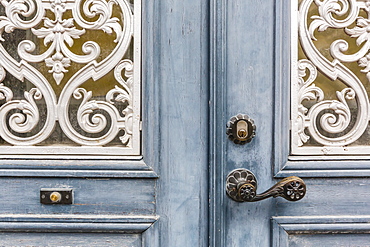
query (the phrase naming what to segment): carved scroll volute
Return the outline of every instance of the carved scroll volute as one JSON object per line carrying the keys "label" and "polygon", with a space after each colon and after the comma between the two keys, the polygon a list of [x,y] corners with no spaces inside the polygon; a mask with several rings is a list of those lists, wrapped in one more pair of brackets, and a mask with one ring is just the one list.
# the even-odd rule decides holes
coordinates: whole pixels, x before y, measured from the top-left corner
{"label": "carved scroll volute", "polygon": [[[48,138],[52,133],[57,122],[65,135],[76,144],[87,146],[103,146],[117,139],[121,141],[120,145],[128,149],[132,148],[132,141],[134,133],[137,143],[139,138],[139,117],[140,84],[139,80],[134,80],[134,70],[138,70],[141,66],[134,66],[134,62],[140,65],[140,61],[132,61],[126,53],[137,52],[135,46],[140,42],[132,40],[137,38],[134,34],[134,26],[140,30],[140,22],[134,22],[134,8],[130,0],[106,0],[102,1],[92,0],[52,0],[48,1],[36,0],[9,1],[5,0],[1,2],[5,10],[0,17],[0,82],[3,82],[6,72],[21,81],[27,80],[35,86],[28,91],[24,92],[24,99],[18,100],[14,98],[12,90],[5,82],[0,84],[0,100],[6,101],[0,107],[0,135],[7,143],[15,145],[34,145],[39,144]],[[24,39],[19,42],[16,54],[21,58],[20,62],[16,61],[3,45],[6,41],[3,32],[10,33],[17,29],[26,30],[38,41]],[[112,88],[107,88],[105,98],[92,91],[84,89],[84,83],[90,80],[97,82],[113,71],[116,85]],[[86,41],[82,44],[75,41],[83,36],[91,40],[100,35],[110,35],[109,46],[103,42],[99,43],[100,39]],[[38,103],[41,99],[45,101],[46,107],[45,116],[40,118]],[[44,65],[52,78],[43,74],[34,66],[36,62]],[[67,79],[68,72],[75,64],[80,64],[78,69],[71,77]],[[53,83],[62,87],[62,91],[58,96],[53,89]],[[78,110],[71,109],[71,101],[79,102]],[[45,45],[44,49],[35,49],[40,45]],[[40,131],[36,131],[41,124],[44,126]],[[135,51],[129,51],[132,43]],[[39,50],[46,50],[39,54]]]}
{"label": "carved scroll volute", "polygon": [[[298,29],[293,32],[298,32],[300,46],[307,59],[301,59],[292,63],[297,64],[296,78],[292,78],[293,84],[292,98],[293,134],[293,155],[300,147],[300,154],[317,154],[317,150],[324,152],[332,147],[335,152],[344,153],[340,150],[349,150],[352,144],[360,138],[368,127],[370,105],[367,91],[364,85],[370,81],[370,40],[368,31],[370,27],[369,14],[370,6],[368,1],[346,0],[303,0],[299,2],[298,19],[291,22],[298,23]],[[337,83],[342,83],[341,90],[335,92],[336,98],[329,98],[319,86],[315,84],[319,72],[328,79]],[[325,56],[318,47],[323,36],[327,31],[332,38],[334,32],[343,36],[334,41],[324,50],[330,50],[330,55]],[[352,71],[349,66],[356,63],[360,68],[360,72]],[[361,81],[358,73],[366,74],[367,82]],[[308,143],[309,139],[318,144],[314,147]],[[354,39],[356,44],[348,42],[347,39]],[[361,15],[362,11],[367,13],[366,19]],[[294,49],[291,53],[298,53]],[[311,148],[310,151],[304,147]],[[325,87],[330,88],[331,84]],[[346,147],[341,149],[336,147]]]}
{"label": "carved scroll volute", "polygon": [[241,168],[231,171],[227,177],[226,182],[226,192],[229,197],[235,201],[240,202],[253,202],[262,200],[271,197],[276,197],[280,196],[290,201],[296,201],[301,200],[305,196],[306,192],[306,186],[304,182],[301,178],[294,176],[289,177],[285,178],[266,191],[260,194],[257,194],[257,181],[253,173],[246,169]]}

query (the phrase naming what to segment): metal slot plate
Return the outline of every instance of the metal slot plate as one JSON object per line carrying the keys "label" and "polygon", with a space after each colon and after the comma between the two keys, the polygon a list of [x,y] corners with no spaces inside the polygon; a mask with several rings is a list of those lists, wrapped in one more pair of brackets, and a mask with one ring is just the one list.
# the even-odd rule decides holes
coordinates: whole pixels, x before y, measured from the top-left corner
{"label": "metal slot plate", "polygon": [[[40,192],[40,202],[43,204],[72,204],[73,202],[73,196],[72,189],[62,189],[59,188],[55,189],[41,189]],[[60,194],[61,196],[59,201],[52,201],[51,196],[53,192],[56,192]]]}

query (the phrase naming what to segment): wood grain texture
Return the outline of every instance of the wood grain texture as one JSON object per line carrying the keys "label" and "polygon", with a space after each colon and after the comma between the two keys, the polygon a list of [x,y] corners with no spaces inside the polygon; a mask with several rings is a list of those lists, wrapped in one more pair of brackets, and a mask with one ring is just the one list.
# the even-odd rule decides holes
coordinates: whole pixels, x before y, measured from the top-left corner
{"label": "wood grain texture", "polygon": [[364,178],[338,179],[331,178],[333,179],[305,179],[307,187],[307,194],[302,200],[294,203],[294,204],[278,199],[276,200],[277,206],[277,215],[282,216],[309,216],[340,215],[370,215],[370,208],[367,206],[370,201],[370,193],[369,189],[370,183],[369,179]]}
{"label": "wood grain texture", "polygon": [[[268,246],[270,242],[270,225],[269,216],[274,210],[273,201],[269,200],[253,203],[238,203],[230,200],[225,194],[224,185],[226,176],[231,170],[242,167],[253,171],[257,177],[260,187],[258,191],[262,191],[272,185],[272,173],[271,166],[273,146],[272,132],[273,128],[272,116],[274,111],[273,104],[273,84],[274,78],[273,74],[274,28],[274,1],[237,1],[218,1],[218,7],[223,7],[222,11],[214,8],[215,13],[221,20],[215,19],[213,27],[218,34],[218,40],[214,44],[216,54],[214,59],[219,61],[215,63],[214,68],[223,68],[213,78],[212,85],[214,85],[213,104],[214,111],[217,115],[214,133],[219,133],[214,137],[214,153],[223,153],[213,156],[212,167],[216,167],[211,174],[218,185],[214,191],[212,201],[220,203],[212,207],[211,214],[216,223],[210,223],[213,230],[213,246]],[[241,146],[230,142],[225,135],[225,125],[229,118],[239,113],[246,114],[254,120],[257,126],[256,136],[251,143]],[[217,99],[221,98],[221,104]],[[223,142],[222,146],[217,142]]]}
{"label": "wood grain texture", "polygon": [[209,240],[210,238],[209,246],[219,246],[225,245],[224,216],[224,211],[220,209],[220,205],[224,205],[225,197],[220,196],[224,188],[223,181],[225,173],[224,169],[226,161],[225,146],[225,142],[219,139],[224,137],[224,133],[226,114],[226,95],[227,85],[225,69],[226,46],[224,45],[226,42],[226,1],[210,0],[210,90],[210,108],[209,121],[210,119],[209,131],[210,135],[209,140],[209,160],[210,164],[209,173]]}
{"label": "wood grain texture", "polygon": [[[20,158],[3,159],[3,170],[0,174],[3,187],[0,193],[4,207],[0,209],[1,214],[40,214],[47,217],[53,214],[61,215],[94,214],[100,215],[161,216],[158,222],[145,232],[142,239],[139,235],[101,235],[73,234],[67,235],[62,233],[48,234],[40,234],[6,233],[2,239],[4,244],[21,245],[22,238],[35,245],[57,245],[65,237],[65,245],[94,246],[90,241],[97,246],[114,246],[121,239],[119,246],[207,246],[208,242],[208,153],[208,62],[208,37],[209,33],[208,24],[209,6],[207,1],[192,0],[184,2],[170,0],[158,1],[145,1],[143,1],[143,99],[143,156],[145,162],[135,161],[110,160],[99,157],[95,160],[88,160],[81,157],[57,157],[49,156],[46,162],[32,159],[25,162]],[[74,188],[75,203],[66,207],[59,205],[46,206],[39,203],[39,188],[61,187]],[[73,228],[71,224],[60,219],[51,217],[46,223],[29,223],[7,222],[2,224],[13,224],[14,229],[29,231],[38,229],[41,224],[57,231]],[[47,242],[47,236],[53,236],[55,240]],[[112,245],[103,242],[107,239],[112,239]],[[83,226],[76,223],[74,227],[78,229]],[[38,237],[42,244],[35,242]]]}
{"label": "wood grain texture", "polygon": [[9,214],[7,215],[0,215],[0,245],[3,246],[141,246],[141,233],[148,229],[158,218],[151,216],[123,216],[101,215],[77,215],[69,214],[37,215],[27,214],[23,215],[17,214]]}
{"label": "wood grain texture", "polygon": [[369,236],[370,232],[369,215],[358,215],[356,216],[300,216],[296,217],[292,216],[284,217],[274,217],[272,221],[273,231],[273,247],[288,246],[365,246],[369,246]]}
{"label": "wood grain texture", "polygon": [[[342,218],[346,215],[368,218],[370,211],[367,206],[369,202],[368,162],[362,157],[335,157],[330,160],[326,158],[307,161],[310,157],[289,160],[289,126],[290,112],[289,108],[290,56],[290,25],[289,6],[292,1],[231,1],[215,0],[211,16],[211,32],[216,40],[211,40],[211,114],[218,114],[213,119],[211,131],[211,158],[210,185],[211,205],[210,214],[211,218],[210,227],[212,246],[278,246],[288,246],[294,242],[306,247],[305,242],[309,243],[308,239],[301,240],[302,235],[290,243],[290,235],[277,223],[269,224],[272,216],[322,217],[330,216]],[[258,191],[264,191],[279,180],[272,177],[283,177],[295,175],[302,176],[307,184],[307,193],[305,199],[293,203],[280,198],[253,203],[236,203],[226,197],[224,189],[225,177],[231,170],[243,167],[254,172],[258,180]],[[246,114],[254,120],[257,126],[256,136],[251,143],[243,146],[236,145],[225,138],[220,141],[223,127],[230,117],[239,113]],[[318,246],[326,245],[331,247],[330,242],[339,243],[344,232],[331,237],[319,237],[324,232],[312,231],[310,241]],[[357,241],[358,234],[354,233],[343,241],[344,246],[360,243],[361,237]],[[360,231],[366,222],[353,226],[353,222],[346,225],[348,231],[351,225]],[[314,227],[330,223],[330,218],[325,218]],[[345,226],[336,225],[331,234],[336,234],[335,229]],[[326,243],[318,244],[320,238]]]}
{"label": "wood grain texture", "polygon": [[[289,76],[287,61],[289,57],[289,48],[284,37],[286,30],[281,27],[287,24],[285,4],[290,1],[268,0],[191,0],[185,1],[163,0],[143,0],[143,135],[143,161],[97,160],[59,159],[37,164],[38,160],[4,160],[0,176],[0,197],[2,201],[1,214],[44,215],[41,224],[57,231],[65,229],[82,229],[83,223],[87,232],[91,222],[81,221],[71,222],[51,215],[74,216],[81,215],[108,215],[105,222],[112,231],[121,231],[124,223],[117,222],[116,216],[148,217],[159,218],[157,222],[129,222],[131,226],[147,224],[148,229],[142,235],[69,233],[0,233],[0,245],[22,245],[24,238],[31,245],[38,245],[37,238],[47,245],[56,245],[65,238],[65,245],[88,246],[138,246],[155,247],[178,246],[216,246],[220,247],[259,246],[281,246],[309,244],[320,246],[320,241],[331,241],[349,246],[364,243],[368,232],[344,234],[350,227],[367,228],[367,222],[350,221],[352,216],[369,220],[369,178],[342,178],[349,175],[344,170],[364,175],[361,161],[351,160],[348,168],[345,162],[334,161],[312,162],[298,168],[294,162],[288,163],[288,129],[286,104]],[[237,203],[226,197],[224,185],[226,176],[230,171],[240,167],[247,168],[254,172],[258,180],[258,192],[264,191],[277,182],[274,176],[294,175],[300,169],[306,171],[307,195],[302,201],[292,203],[281,199],[271,199],[255,203]],[[225,135],[225,125],[229,118],[239,113],[245,113],[255,120],[257,127],[257,137],[249,144],[240,147],[230,142]],[[75,192],[75,205],[39,205],[39,188],[72,187]],[[26,231],[40,227],[35,218],[14,228]],[[0,218],[3,228],[20,222]],[[281,221],[284,216],[297,216],[298,221]],[[322,231],[318,227],[331,222],[337,224]],[[308,227],[314,227],[306,235],[299,234]],[[317,217],[313,222],[301,216]],[[271,221],[272,216],[279,216],[280,221]],[[338,217],[343,220],[335,221],[327,215]],[[43,169],[38,178],[36,169]],[[339,226],[340,234],[334,235]],[[323,235],[323,231],[332,233]]]}
{"label": "wood grain texture", "polygon": [[318,247],[316,246],[325,247],[330,247],[334,246],[345,247],[354,247],[352,246],[361,247],[368,247],[370,244],[370,234],[329,234],[321,235],[313,234],[311,235],[294,235],[289,237],[289,247],[299,247],[303,246],[308,247]]}
{"label": "wood grain texture", "polygon": [[[151,179],[119,179],[105,178],[95,179],[61,178],[0,178],[1,187],[0,192],[0,196],[2,204],[0,208],[0,214],[98,214],[137,215],[155,215],[154,186],[155,180]],[[71,205],[44,205],[40,203],[40,188],[72,188],[74,195],[74,203]]]}
{"label": "wood grain texture", "polygon": [[64,246],[95,247],[113,246],[126,247],[137,247],[141,246],[141,238],[139,234],[96,234],[98,233],[90,234],[62,233],[47,233],[49,234],[41,233],[0,233],[0,246]]}
{"label": "wood grain texture", "polygon": [[143,52],[144,92],[147,102],[144,102],[145,110],[143,126],[148,128],[143,135],[144,140],[149,141],[151,146],[146,146],[144,153],[144,159],[148,165],[152,167],[159,177],[156,186],[156,193],[157,213],[160,217],[157,223],[144,234],[143,246],[208,246],[208,133],[209,129],[208,114],[209,55],[208,42],[209,29],[208,25],[209,7],[208,1],[193,0],[185,1],[163,0],[153,1],[144,1],[143,28],[144,48]]}
{"label": "wood grain texture", "polygon": [[124,223],[103,223],[105,224],[97,223],[72,223],[50,222],[0,222],[0,228],[1,232],[25,232],[56,233],[60,233],[67,232],[71,233],[75,232],[80,233],[84,232],[93,233],[99,233],[103,232],[114,233],[140,233],[149,228],[150,224]]}
{"label": "wood grain texture", "polygon": [[274,51],[275,57],[275,61],[273,65],[275,67],[274,100],[274,106],[275,110],[274,117],[274,167],[275,177],[280,178],[289,176],[312,177],[359,177],[370,176],[370,163],[368,158],[365,154],[360,156],[348,155],[336,156],[332,155],[310,156],[290,156],[290,135],[289,131],[290,127],[290,83],[291,69],[290,64],[292,48],[291,43],[291,19],[290,15],[292,6],[297,1],[285,1],[275,1],[275,30],[274,34],[275,38]]}
{"label": "wood grain texture", "polygon": [[274,64],[272,65],[274,68],[274,114],[274,132],[273,130],[274,142],[273,148],[274,150],[274,170],[275,176],[279,173],[287,161],[290,150],[290,120],[290,78],[291,74],[290,67],[290,56],[291,42],[290,38],[291,34],[290,29],[291,24],[290,21],[290,5],[292,1],[284,0],[275,0],[275,11],[274,15],[275,23],[275,29],[274,36],[275,40],[274,47]]}
{"label": "wood grain texture", "polygon": [[[106,160],[102,157],[91,161],[77,157],[48,157],[49,161],[28,160],[13,158],[3,161],[0,196],[4,205],[0,210],[1,214],[40,214],[46,217],[55,214],[81,215],[93,214],[147,216],[159,215],[161,219],[144,236],[141,244],[149,246],[208,246],[208,222],[208,106],[208,65],[209,61],[208,38],[209,33],[208,24],[209,6],[207,1],[191,0],[184,2],[170,0],[158,1],[143,1],[143,99],[143,143],[144,163]],[[41,205],[38,198],[40,188],[57,188],[70,186],[74,191],[74,205]],[[1,223],[12,228],[27,231],[38,230],[41,224],[57,231],[73,228],[73,224],[51,217],[47,223],[29,223],[9,222]],[[39,238],[44,245],[59,243],[65,234],[50,234],[56,241],[47,243],[47,238],[37,234],[13,233],[4,236],[4,243],[20,243],[20,238],[26,238],[32,245]],[[93,241],[91,235],[78,235],[70,234],[70,242],[66,241],[66,245],[89,245],[87,241]],[[140,246],[141,242],[140,236],[136,235],[127,236],[123,235],[121,246]],[[102,235],[102,241],[96,235],[96,241],[102,245],[107,236]],[[120,235],[111,235],[116,243]],[[84,226],[76,224],[74,228],[78,229]],[[91,223],[83,223],[88,228]],[[160,177],[156,182],[156,173]]]}
{"label": "wood grain texture", "polygon": [[0,169],[1,176],[6,177],[51,177],[74,178],[154,178],[154,179],[159,177],[154,171],[150,170],[143,170],[145,171],[137,170],[105,170],[101,169],[97,170],[81,170],[71,169],[65,170],[29,169]]}

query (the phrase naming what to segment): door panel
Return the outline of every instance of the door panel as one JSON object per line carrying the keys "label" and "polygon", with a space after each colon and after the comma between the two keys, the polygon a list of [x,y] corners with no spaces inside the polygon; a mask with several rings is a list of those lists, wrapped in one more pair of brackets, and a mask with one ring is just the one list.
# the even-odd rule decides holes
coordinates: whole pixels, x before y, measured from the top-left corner
{"label": "door panel", "polygon": [[328,247],[331,246],[357,246],[361,247],[368,246],[369,242],[368,240],[369,236],[368,234],[354,234],[344,235],[334,234],[332,235],[295,235],[290,237],[289,242],[289,246],[296,247],[301,246],[305,246],[309,247],[318,246]]}
{"label": "door panel", "polygon": [[[151,180],[129,179],[95,178],[86,179],[82,178],[66,178],[62,179],[46,178],[1,178],[0,181],[4,189],[0,191],[0,196],[4,204],[0,210],[0,214],[91,214],[132,215],[136,214],[141,215],[154,215],[155,207],[153,203],[154,197],[154,182]],[[73,191],[73,205],[44,205],[40,203],[40,188],[71,188]]]}
{"label": "door panel", "polygon": [[3,246],[39,246],[41,242],[43,246],[91,246],[95,247],[106,246],[125,246],[136,247],[141,246],[141,240],[140,235],[136,234],[125,235],[121,234],[95,234],[86,234],[64,233],[1,233],[0,244]]}
{"label": "door panel", "polygon": [[[137,156],[141,154],[140,132],[141,62],[141,1],[127,1],[100,3],[93,1],[85,4],[80,1],[73,1],[68,4],[55,1],[45,2],[37,1],[4,1],[0,9],[2,14],[0,35],[4,35],[1,46],[1,116],[2,124],[0,129],[1,143],[1,154],[31,155],[40,154],[94,155]],[[9,48],[8,43],[12,44]]]}
{"label": "door panel", "polygon": [[[0,88],[1,142],[0,173],[1,178],[0,241],[2,246],[113,246],[142,246],[142,234],[157,221],[155,193],[155,184],[158,176],[148,164],[149,159],[143,160],[142,151],[154,143],[142,144],[141,127],[141,58],[141,1],[38,1],[9,1],[1,2],[0,31],[3,39],[0,45],[0,65],[1,83]],[[66,188],[73,189],[73,203],[69,205],[58,204],[46,205],[40,201],[40,189],[52,189],[56,191]]]}
{"label": "door panel", "polygon": [[283,217],[273,217],[273,233],[272,246],[312,246],[316,245],[323,246],[368,246],[370,242],[368,238],[369,229],[368,216],[308,216],[294,217],[287,216]]}
{"label": "door panel", "polygon": [[[211,94],[211,113],[216,121],[211,130],[211,187],[211,193],[214,197],[210,216],[213,221],[210,226],[212,246],[314,246],[334,246],[339,243],[344,246],[361,246],[368,232],[367,223],[360,219],[367,218],[370,212],[367,206],[369,200],[367,171],[368,161],[365,152],[360,156],[352,155],[360,150],[355,145],[351,148],[355,153],[345,155],[346,147],[330,147],[313,144],[323,155],[308,153],[304,155],[292,152],[290,140],[291,135],[298,135],[291,126],[291,106],[290,97],[297,97],[291,90],[295,72],[293,46],[298,46],[298,32],[291,34],[298,22],[295,17],[294,6],[298,5],[297,1],[222,1],[213,1],[218,10],[213,12],[211,22],[215,35],[211,41],[214,52],[211,57],[213,72]],[[225,180],[228,173],[236,168],[247,168],[257,176],[259,193],[267,189],[284,177],[296,175],[303,178],[307,186],[306,196],[298,202],[289,202],[281,198],[272,198],[259,202],[250,202],[240,203],[233,201],[225,195]],[[256,123],[256,136],[249,144],[238,145],[227,139],[225,125],[231,117],[239,113],[246,114]],[[332,4],[341,9],[343,5],[337,3],[342,1],[314,1],[320,5]],[[328,150],[335,153],[322,153]],[[343,151],[340,157],[339,148]]]}
{"label": "door panel", "polygon": [[[61,240],[65,245],[78,246],[93,243],[98,246],[207,246],[208,240],[208,149],[209,123],[208,119],[209,57],[208,37],[209,33],[208,20],[210,7],[207,1],[191,0],[184,2],[170,0],[158,1],[130,1],[125,1],[130,10],[133,4],[137,15],[133,25],[125,25],[136,28],[133,36],[141,38],[141,44],[134,39],[133,59],[138,61],[134,77],[141,78],[141,85],[135,89],[136,94],[142,92],[141,100],[136,96],[135,102],[137,109],[134,119],[136,140],[130,148],[115,145],[123,140],[116,139],[114,145],[88,147],[68,141],[62,145],[53,143],[48,147],[43,146],[18,148],[8,145],[6,141],[0,143],[9,147],[1,149],[0,175],[4,184],[0,193],[4,200],[0,220],[1,245],[8,245],[24,245],[47,246],[59,246]],[[73,188],[75,202],[71,205],[40,205],[39,193],[41,188],[66,188]],[[117,28],[113,21],[104,30],[114,32]],[[140,29],[139,17],[142,12],[142,24]],[[122,55],[123,48],[114,53]],[[50,80],[57,82],[51,73]],[[142,10],[136,12],[141,2]],[[62,90],[58,85],[53,88]],[[55,132],[61,132],[57,126]],[[46,0],[45,5],[51,5]],[[104,1],[89,1],[96,3]],[[100,84],[93,89],[99,89]]]}
{"label": "door panel", "polygon": [[[214,246],[268,246],[270,242],[270,216],[275,210],[275,204],[272,199],[254,203],[237,203],[229,199],[225,194],[225,189],[224,185],[227,174],[234,169],[241,167],[249,169],[256,175],[258,182],[258,192],[268,189],[273,183],[271,165],[273,145],[273,123],[271,119],[274,110],[273,105],[273,83],[274,39],[272,35],[274,31],[274,6],[274,1],[217,1],[219,9],[223,9],[223,13],[216,13],[213,27],[220,30],[218,38],[215,43],[216,49],[224,49],[224,55],[214,54],[219,62],[213,65],[219,67],[215,80],[215,90],[222,95],[213,98],[213,114],[222,114],[212,136],[218,152],[222,152],[222,157],[215,154],[213,168],[218,173],[214,183],[220,183],[216,196],[221,197],[216,203],[213,218],[218,219],[219,225],[214,226]],[[252,118],[256,125],[256,137],[249,143],[245,145],[237,145],[227,139],[225,126],[231,117],[239,113],[246,114]],[[217,144],[221,138],[224,143],[223,145]],[[220,102],[218,98],[225,99]]]}
{"label": "door panel", "polygon": [[370,194],[368,190],[370,183],[368,179],[360,178],[344,178],[340,179],[303,179],[308,183],[307,188],[307,192],[305,200],[296,202],[293,206],[285,201],[278,199],[277,202],[277,215],[292,215],[296,216],[303,215],[301,216],[310,215],[322,216],[329,215],[367,215],[369,211],[366,206],[368,203]]}
{"label": "door panel", "polygon": [[148,146],[144,155],[152,161],[154,169],[159,175],[156,186],[157,213],[160,217],[157,223],[146,234],[145,246],[208,246],[208,211],[208,147],[209,126],[210,122],[208,118],[209,102],[208,94],[209,82],[209,49],[208,45],[209,29],[209,1],[192,0],[188,1],[160,0],[161,1],[146,1],[147,8],[151,10],[147,15],[152,20],[143,32],[147,35],[145,58],[145,76],[147,83],[146,87],[152,89],[144,93],[150,100],[145,103],[149,114],[143,118],[148,130],[143,136],[147,141],[151,141],[152,145]]}

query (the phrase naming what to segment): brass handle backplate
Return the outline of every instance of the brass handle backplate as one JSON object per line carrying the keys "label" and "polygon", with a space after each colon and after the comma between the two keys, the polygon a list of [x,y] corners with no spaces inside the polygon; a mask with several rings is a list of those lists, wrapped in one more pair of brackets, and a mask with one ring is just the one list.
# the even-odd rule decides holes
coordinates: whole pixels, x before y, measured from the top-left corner
{"label": "brass handle backplate", "polygon": [[257,181],[255,175],[250,171],[243,168],[242,168],[231,171],[227,177],[226,182],[226,191],[228,196],[232,199],[238,202],[253,202],[262,200],[271,197],[276,197],[280,196],[290,201],[297,201],[301,199],[305,196],[306,192],[306,186],[304,182],[301,178],[294,176],[288,177],[283,179],[266,191],[260,194],[257,194]]}

